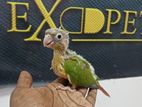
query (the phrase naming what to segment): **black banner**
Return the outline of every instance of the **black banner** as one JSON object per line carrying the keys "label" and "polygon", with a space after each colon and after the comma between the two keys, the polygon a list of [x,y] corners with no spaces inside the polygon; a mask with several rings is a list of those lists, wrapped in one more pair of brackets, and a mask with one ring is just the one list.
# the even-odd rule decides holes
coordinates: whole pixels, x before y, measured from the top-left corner
{"label": "black banner", "polygon": [[118,0],[111,1],[89,0],[24,0],[1,0],[0,3],[0,84],[4,84],[15,83],[18,77],[19,73],[23,70],[29,71],[32,75],[35,81],[48,81],[52,80],[56,77],[53,72],[49,70],[51,66],[52,54],[52,50],[43,47],[42,41],[43,39],[45,30],[53,27],[57,27],[61,26],[70,32],[70,49],[72,49],[92,63],[96,71],[96,74],[102,79],[120,78],[124,77],[141,76],[142,74],[142,33],[142,9],[141,7],[142,1]]}

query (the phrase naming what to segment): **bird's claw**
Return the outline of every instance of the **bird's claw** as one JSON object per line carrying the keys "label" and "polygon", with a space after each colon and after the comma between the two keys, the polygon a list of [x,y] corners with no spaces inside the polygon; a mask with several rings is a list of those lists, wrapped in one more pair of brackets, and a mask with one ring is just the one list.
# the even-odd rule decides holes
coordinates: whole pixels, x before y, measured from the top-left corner
{"label": "bird's claw", "polygon": [[61,86],[59,86],[55,89],[60,90],[73,92],[77,91],[74,89],[69,88],[71,87],[65,86],[67,87]]}

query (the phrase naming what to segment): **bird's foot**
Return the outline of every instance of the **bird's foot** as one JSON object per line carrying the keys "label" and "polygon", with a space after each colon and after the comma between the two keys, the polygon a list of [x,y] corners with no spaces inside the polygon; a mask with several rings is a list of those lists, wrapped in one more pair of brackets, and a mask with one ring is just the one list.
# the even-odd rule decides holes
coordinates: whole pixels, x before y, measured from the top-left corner
{"label": "bird's foot", "polygon": [[59,86],[55,89],[60,90],[73,92],[77,91],[74,89],[69,88],[71,87],[65,86],[67,87],[63,86]]}

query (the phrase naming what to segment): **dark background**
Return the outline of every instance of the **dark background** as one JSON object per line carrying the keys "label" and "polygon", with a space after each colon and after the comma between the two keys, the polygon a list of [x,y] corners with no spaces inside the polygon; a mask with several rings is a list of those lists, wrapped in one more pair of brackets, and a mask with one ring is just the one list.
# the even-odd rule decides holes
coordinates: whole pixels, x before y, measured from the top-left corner
{"label": "dark background", "polygon": [[[0,0],[0,84],[8,84],[15,83],[18,77],[19,73],[23,70],[29,71],[32,75],[35,81],[41,82],[44,81],[50,81],[56,78],[52,71],[49,70],[51,64],[52,54],[52,50],[44,48],[41,42],[25,42],[24,39],[30,37],[35,31],[43,19],[43,17],[36,5],[34,0]],[[70,42],[70,48],[80,54],[93,64],[96,70],[96,74],[102,79],[107,79],[127,77],[140,76],[142,75],[142,43],[138,42],[112,42],[108,43],[102,42]],[[123,31],[124,21],[125,15],[122,10],[135,10],[139,13],[142,9],[142,1],[140,0],[135,1],[127,0],[102,0],[104,1],[96,0],[63,0],[58,6],[51,16],[58,27],[60,26],[59,21],[60,15],[63,10],[68,7],[72,7],[97,8],[101,10],[105,15],[107,20],[107,14],[106,9],[117,9],[122,12],[122,17],[120,23],[112,27],[111,30],[114,33],[111,35],[102,35],[106,28],[106,24],[100,33],[88,35],[86,34],[78,35],[70,35],[70,39],[77,38],[136,38],[141,38],[142,26],[142,17],[137,17],[135,26],[137,30],[136,34],[129,36],[130,35],[125,36],[120,35],[120,32]],[[11,28],[11,7],[6,2],[10,1],[28,2],[31,8],[27,11],[28,13],[28,21],[26,24],[23,20],[19,19],[17,24],[18,28],[26,28],[26,26],[31,24],[33,29],[28,33],[8,33],[7,30]],[[72,30],[76,30],[79,28],[79,24],[77,23],[80,13],[74,15],[74,11],[64,16],[64,25],[68,28]],[[54,4],[55,0],[42,0],[48,11],[49,11],[53,4]],[[45,24],[38,36],[39,38],[43,39],[44,35],[44,31],[49,28],[48,24]],[[18,15],[22,14],[27,10],[23,6],[19,6],[17,12]],[[115,18],[115,16],[112,17]]]}

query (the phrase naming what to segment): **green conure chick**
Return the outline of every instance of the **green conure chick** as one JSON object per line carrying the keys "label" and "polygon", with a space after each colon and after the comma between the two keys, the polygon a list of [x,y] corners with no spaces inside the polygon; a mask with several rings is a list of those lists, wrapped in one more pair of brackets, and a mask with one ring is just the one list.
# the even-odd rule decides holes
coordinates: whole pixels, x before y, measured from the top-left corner
{"label": "green conure chick", "polygon": [[106,96],[110,96],[109,95],[101,86],[98,81],[99,79],[98,77],[95,73],[95,71],[92,65],[85,59],[81,56],[77,54],[77,53],[73,51],[68,49],[69,43],[69,33],[66,31],[59,28],[55,28],[53,29],[49,29],[45,31],[45,36],[43,42],[44,47],[50,48],[53,49],[53,54],[52,65],[51,67],[56,75],[62,78],[67,79],[68,79],[70,83],[74,88],[81,87],[87,87],[89,92],[89,88],[95,88],[100,89]]}

